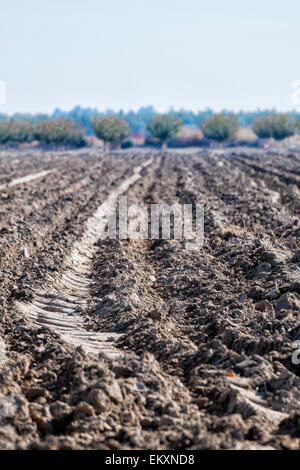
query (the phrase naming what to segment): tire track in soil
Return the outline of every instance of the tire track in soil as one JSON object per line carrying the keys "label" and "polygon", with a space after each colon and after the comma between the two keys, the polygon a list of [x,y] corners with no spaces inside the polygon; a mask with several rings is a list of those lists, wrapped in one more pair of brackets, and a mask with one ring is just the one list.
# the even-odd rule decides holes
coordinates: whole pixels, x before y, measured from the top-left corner
{"label": "tire track in soil", "polygon": [[[0,159],[0,185],[3,186],[8,184],[12,180],[18,179],[30,174],[51,170],[60,171],[67,171],[68,169],[77,169],[79,172],[82,168],[82,162],[91,159],[95,161],[99,158],[99,152],[92,151],[84,153],[77,150],[75,158],[72,152],[63,152],[59,151],[53,152],[46,151],[34,152],[27,154],[19,151],[15,154],[13,153],[7,158],[4,161]],[[67,160],[67,166],[65,160]]]}
{"label": "tire track in soil", "polygon": [[[70,178],[74,183],[69,183],[69,177],[61,189],[61,179],[57,177],[54,183],[52,179],[49,183],[55,190],[50,189],[46,194],[46,198],[42,198],[43,192],[33,189],[19,197],[20,203],[16,205],[16,201],[9,200],[12,208],[4,206],[6,210],[0,212],[1,221],[0,226],[0,242],[4,242],[4,247],[0,247],[1,256],[0,271],[2,264],[4,268],[7,260],[13,256],[13,251],[15,251],[14,256],[23,255],[25,264],[22,268],[26,275],[30,272],[32,273],[33,261],[29,262],[30,255],[38,255],[40,251],[39,261],[42,262],[41,257],[47,260],[49,253],[48,248],[53,238],[59,238],[67,229],[70,224],[70,219],[85,209],[90,199],[81,201],[81,204],[72,204],[72,197],[67,196],[73,194],[84,193],[84,190],[94,188],[96,193],[98,185],[97,181],[93,182],[90,176],[72,177],[74,173],[71,173]],[[11,246],[9,238],[11,224],[15,225],[18,229],[18,244],[14,243]],[[94,165],[91,170],[94,171],[98,167]],[[48,180],[44,183],[48,184]]]}
{"label": "tire track in soil", "polygon": [[[62,192],[58,191],[54,192],[54,198],[49,201],[47,200],[39,202],[38,211],[41,215],[39,219],[34,221],[33,218],[34,230],[38,235],[40,240],[41,240],[52,233],[58,233],[59,226],[63,225],[63,222],[66,217],[66,213],[68,210],[68,206],[72,206],[73,210],[73,203],[72,199],[69,195],[83,192],[85,188],[97,187],[98,183],[91,180],[91,176],[89,175],[83,177],[66,187]],[[42,219],[44,211],[46,214],[51,213],[51,224],[50,231],[47,222],[50,221]],[[92,167],[92,171],[97,169]]]}
{"label": "tire track in soil", "polygon": [[[0,248],[1,258],[0,269],[5,267],[12,257],[16,257],[22,263],[20,267],[28,278],[28,274],[37,274],[39,280],[44,277],[41,273],[48,264],[48,259],[52,264],[52,257],[56,258],[56,262],[63,258],[63,249],[67,250],[66,239],[76,237],[74,230],[78,232],[77,237],[81,231],[78,227],[86,221],[85,211],[92,213],[107,194],[102,189],[110,178],[105,176],[113,171],[103,160],[98,157],[95,165],[85,165],[86,169],[81,177],[77,177],[76,170],[82,170],[82,164],[77,167],[70,166],[69,171],[65,164],[59,179],[53,181],[53,177],[47,182],[43,181],[44,185],[49,183],[50,187],[46,192],[43,184],[38,188],[32,188],[28,191],[23,191],[15,198],[10,197],[16,195],[16,190],[11,194],[9,199],[4,201],[3,209],[0,213],[1,222],[0,227]],[[55,248],[60,255],[59,260],[54,253]],[[114,185],[120,178],[120,174],[116,181],[110,181]],[[12,231],[11,227],[17,227],[17,232]],[[23,283],[21,289],[26,288]],[[91,174],[85,177],[86,172]],[[76,193],[76,198],[72,195]]]}
{"label": "tire track in soil", "polygon": [[[81,237],[82,229],[87,219],[107,196],[109,185],[116,187],[122,179],[130,175],[132,170],[132,166],[139,165],[144,159],[138,156],[129,165],[125,165],[126,171],[122,171],[123,165],[118,164],[124,161],[124,154],[120,160],[118,155],[112,154],[106,159],[100,158],[99,170],[95,173],[95,165],[86,164],[87,171],[92,170],[91,183],[87,188],[80,188],[80,192],[76,191],[76,197],[71,196],[67,198],[70,202],[64,203],[65,191],[69,192],[72,182],[77,180],[75,169],[82,170],[77,152],[70,162],[76,165],[70,165],[70,170],[60,182],[61,190],[58,186],[58,197],[51,191],[50,202],[48,196],[49,191],[45,190],[45,185],[49,183],[44,181],[38,190],[30,191],[30,197],[34,196],[43,203],[46,194],[48,213],[35,212],[28,217],[24,213],[21,221],[17,221],[18,233],[11,230],[11,226],[14,226],[14,221],[6,221],[10,224],[1,236],[0,241],[0,279],[1,289],[4,294],[4,308],[10,308],[17,299],[30,299],[34,293],[33,286],[36,292],[39,286],[52,285],[55,274],[61,271],[65,255],[76,240]],[[24,190],[23,201],[19,196],[20,204],[10,198],[4,207],[14,216],[21,203],[28,201],[29,192]],[[62,198],[62,206],[55,211],[62,225],[58,224],[57,216],[48,212],[54,195],[55,200]],[[97,153],[91,162],[99,162],[99,154]],[[89,154],[86,162],[90,162]]]}
{"label": "tire track in soil", "polygon": [[[37,197],[36,188],[31,188],[30,193],[26,197],[30,199],[25,206],[24,203],[15,209],[13,213],[14,219],[18,216],[19,218],[18,222],[22,222],[22,218],[28,219],[31,213],[35,213],[37,212],[53,210],[58,203],[69,194],[77,193],[90,183],[91,179],[89,175],[81,177],[74,178],[74,182],[70,184],[61,191],[60,182],[60,178],[57,178],[55,182],[50,182],[51,187],[47,193],[47,197],[44,199]],[[6,213],[1,214],[1,223],[2,229],[6,224],[9,225],[11,215],[9,211]]]}
{"label": "tire track in soil", "polygon": [[102,333],[88,332],[84,327],[84,318],[78,313],[87,306],[87,299],[89,295],[90,285],[91,264],[95,250],[94,245],[101,237],[105,230],[107,217],[112,213],[119,197],[141,177],[141,171],[152,163],[151,159],[134,169],[133,175],[120,184],[118,188],[111,192],[105,201],[99,206],[94,214],[86,221],[86,229],[81,239],[75,243],[70,253],[66,259],[65,268],[61,275],[50,288],[43,291],[36,292],[34,298],[30,303],[16,302],[16,306],[20,312],[25,314],[37,325],[47,326],[60,333],[63,340],[76,347],[81,346],[86,352],[95,353],[100,353],[109,358],[113,358],[121,354],[113,345],[121,336],[117,333]]}
{"label": "tire track in soil", "polygon": [[5,158],[1,160],[0,156],[0,184],[7,184],[12,180],[23,176],[27,174],[35,173],[47,170],[56,168],[58,162],[54,160],[50,162],[49,157],[43,159],[34,157],[27,155],[22,158],[17,157],[12,154]]}
{"label": "tire track in soil", "polygon": [[6,363],[7,359],[6,352],[6,348],[4,340],[1,337],[0,340],[0,365],[2,365]]}
{"label": "tire track in soil", "polygon": [[[253,425],[260,429],[266,429],[271,432],[273,440],[268,441],[265,437],[259,438],[260,444],[243,431],[243,435],[245,440],[235,434],[231,448],[272,448],[272,443],[278,448],[280,441],[276,435],[278,424],[287,415],[285,411],[289,409],[285,404],[280,408],[276,407],[284,412],[278,412],[272,408],[272,400],[266,401],[263,389],[257,389],[251,377],[224,377],[226,372],[232,365],[226,356],[228,352],[236,359],[237,354],[233,355],[228,341],[228,349],[219,341],[221,337],[216,330],[217,323],[215,322],[208,338],[195,336],[192,331],[202,328],[204,322],[211,319],[213,321],[216,315],[220,317],[217,301],[213,310],[207,315],[203,310],[184,312],[197,297],[204,297],[206,301],[214,300],[214,292],[209,292],[210,287],[214,288],[214,285],[218,279],[208,277],[207,291],[189,294],[187,284],[192,282],[191,278],[186,280],[182,279],[182,288],[177,293],[174,289],[175,283],[172,287],[172,277],[175,273],[166,265],[165,261],[183,268],[181,273],[186,277],[190,276],[188,263],[200,269],[194,276],[198,277],[200,285],[203,281],[201,270],[201,259],[195,262],[192,256],[182,256],[181,250],[172,250],[172,241],[165,244],[156,243],[153,248],[147,241],[142,243],[130,241],[122,243],[121,247],[125,247],[123,255],[128,258],[130,263],[135,265],[135,271],[129,271],[131,278],[136,278],[137,284],[137,293],[141,300],[145,296],[146,300],[167,301],[172,297],[182,303],[182,308],[180,312],[172,311],[168,318],[174,323],[178,331],[178,342],[184,344],[185,337],[190,341],[199,346],[199,354],[184,357],[186,351],[172,350],[170,356],[174,355],[174,364],[164,360],[174,330],[170,329],[162,340],[160,345],[153,341],[154,346],[160,346],[160,350],[153,349],[154,355],[159,358],[160,366],[152,375],[159,374],[163,371],[167,377],[173,379],[179,375],[182,362],[176,364],[176,360],[180,358],[180,354],[190,362],[189,370],[185,370],[186,376],[180,379],[180,384],[188,388],[189,397],[193,397],[192,403],[200,408],[195,410],[195,414],[201,418],[201,429],[207,425],[211,439],[209,447],[215,445],[213,440],[221,439],[222,445],[226,446],[225,428],[230,430],[231,422],[239,415],[243,417],[234,423],[235,433],[240,431],[246,424],[247,430]],[[176,194],[180,201],[189,202],[190,197],[197,199],[199,192],[195,185],[189,186],[187,177],[189,172],[195,173],[192,168],[187,170],[187,161],[183,158],[178,158],[174,163],[161,158],[162,166],[166,166],[164,176],[158,171],[153,175],[157,182],[153,184],[150,193],[145,195],[135,189],[142,184],[140,183],[132,188],[134,202],[140,202],[140,196],[145,197],[145,202],[152,201],[159,202],[165,198],[166,202],[174,199],[174,186],[180,186]],[[81,318],[86,315],[85,304],[77,303],[69,297],[72,288],[64,288],[68,293],[68,298],[58,297],[59,292],[52,292],[52,286],[50,294],[57,296],[51,299],[44,293],[37,294],[36,299],[40,303],[43,313],[49,302],[51,310],[56,302],[67,308],[73,302]],[[230,272],[230,266],[225,263],[218,273],[220,264],[209,255],[218,255],[218,249],[213,244],[213,225],[209,229],[209,240],[212,249],[207,255],[208,265],[205,274],[209,275],[215,273],[226,276],[235,283],[239,281],[237,273]],[[106,280],[107,284],[113,284],[114,278],[110,279],[109,274],[113,274],[113,270],[119,270],[118,262],[120,261],[116,253],[117,242],[100,243],[98,255],[107,251],[106,263],[110,263],[111,269]],[[228,201],[224,200],[222,205],[220,195],[213,199],[210,210],[216,209],[216,213],[220,212],[225,217],[229,216],[229,221],[234,223],[233,212],[228,210]],[[131,337],[132,345],[129,349],[136,349],[135,344],[139,338],[135,331],[130,330],[126,332],[127,338]],[[159,330],[169,326],[163,317],[163,322],[152,322],[152,328]],[[171,176],[174,170],[174,165],[179,167],[179,177],[174,179],[174,185],[168,175],[168,170]],[[252,354],[245,350],[246,345],[241,342],[240,346],[246,360],[252,360]],[[210,185],[209,181],[205,190],[205,198],[211,201],[215,187],[209,192]],[[239,318],[235,317],[232,322],[232,331],[240,329]],[[97,275],[99,284],[101,284],[101,277],[107,273],[94,270],[93,274]],[[242,367],[241,375],[250,370],[253,375],[253,365]],[[189,429],[190,417],[186,415],[182,428]],[[149,334],[144,351],[147,351],[153,337]],[[231,190],[229,181],[223,180],[220,184]],[[205,399],[214,401],[213,406],[200,403]],[[198,446],[207,448],[207,443],[196,441]],[[212,348],[213,357],[205,356],[205,352],[210,353],[208,348]],[[193,316],[196,320],[194,324],[186,322]],[[118,284],[112,286],[118,296]],[[147,401],[151,400],[150,392],[146,392]],[[138,315],[139,311],[134,312],[124,312],[127,316],[132,313]],[[145,328],[144,337],[152,332]],[[225,286],[224,291],[228,288],[234,293],[231,285]],[[150,429],[152,434],[157,435],[159,431]],[[177,397],[173,396],[173,402],[177,405]],[[151,280],[149,274],[154,274],[155,280]],[[73,306],[69,312],[71,314],[76,310]],[[208,169],[210,174],[213,170],[213,165]],[[224,319],[230,312],[224,311]],[[90,430],[91,426],[89,421],[86,426]],[[230,165],[223,170],[230,171]],[[80,274],[80,280],[87,275]],[[128,269],[121,266],[126,274]],[[239,191],[237,184],[235,183],[235,190]],[[253,319],[259,322],[260,320],[257,316]],[[167,424],[167,428],[172,429],[172,425]],[[169,153],[170,161],[174,155]],[[61,313],[55,310],[59,316],[61,320]],[[140,320],[137,316],[134,321],[139,322]],[[91,278],[88,271],[87,281]],[[129,353],[122,358],[128,359]],[[87,260],[89,266],[93,260]],[[65,281],[69,287],[69,278]],[[76,296],[75,300],[80,298],[81,294]],[[118,346],[124,346],[122,340]],[[254,372],[263,372],[257,368]],[[286,393],[287,384],[283,384]],[[266,355],[264,361],[270,360]],[[123,331],[117,328],[112,331]],[[115,316],[120,314],[112,311]],[[199,343],[202,338],[204,345]],[[80,323],[79,328],[85,327]],[[72,270],[72,279],[75,272]],[[195,179],[199,176],[196,172]],[[240,338],[236,338],[237,344]],[[165,387],[166,393],[169,387]],[[228,418],[228,424],[224,425]],[[235,205],[232,209],[237,210]],[[224,240],[223,246],[227,245]],[[298,385],[293,383],[294,388]],[[219,396],[223,395],[222,401]],[[270,361],[268,367],[273,363]],[[82,299],[86,301],[86,296]],[[139,347],[143,347],[142,342]],[[84,311],[80,312],[81,307]]]}
{"label": "tire track in soil", "polygon": [[[153,341],[154,350],[152,347],[151,342],[145,341],[143,331],[144,325],[142,320],[139,326],[141,316],[135,322],[123,320],[120,318],[118,327],[124,328],[126,333],[122,346],[135,350],[148,350],[153,353],[160,363],[163,370],[171,375],[179,377],[183,384],[189,391],[192,397],[195,393],[194,387],[185,380],[183,369],[185,359],[190,360],[192,356],[197,356],[197,344],[193,340],[187,320],[183,312],[174,317],[175,311],[170,315],[168,311],[168,306],[172,300],[169,281],[174,275],[174,269],[167,266],[154,247],[167,251],[173,242],[135,241],[128,241],[115,247],[107,258],[115,264],[119,263],[122,256],[126,258],[134,271],[135,282],[133,287],[124,288],[117,284],[112,287],[110,295],[116,295],[116,305],[126,306],[139,297],[139,303],[133,308],[143,312],[144,317],[150,316],[153,309],[163,315],[163,324],[157,324],[152,328],[157,329],[162,339]],[[234,382],[228,378],[226,381],[232,395],[232,406],[236,412],[240,411],[243,416],[259,414],[260,418],[265,420],[275,428],[281,420],[287,417],[287,413],[282,413],[270,408],[266,400],[252,389],[250,382],[245,377],[244,384]],[[163,197],[162,191],[165,183],[168,179],[168,191],[166,198],[176,200],[176,195],[172,193],[176,187],[167,176],[169,168],[164,175],[165,162],[162,158],[160,169],[155,171],[156,181],[153,185],[149,181],[147,187],[139,191],[136,187],[132,188],[131,202],[135,203],[141,200],[159,202],[158,196]],[[105,312],[101,306],[97,311],[101,312],[99,324],[105,328],[117,321],[113,319],[114,308]],[[177,291],[174,295],[184,309],[184,292]],[[179,263],[189,262],[189,256],[177,257],[180,252],[180,248],[176,258]],[[98,267],[98,278],[102,276],[100,263]],[[185,192],[179,195],[185,200]],[[181,181],[181,177],[177,177],[177,184]],[[174,241],[173,246],[178,245],[179,241]],[[106,249],[109,250],[113,248],[107,245]],[[176,158],[174,164],[179,163]],[[177,271],[178,276],[182,274]],[[99,254],[101,260],[101,250]]]}
{"label": "tire track in soil", "polygon": [[50,170],[45,170],[37,173],[29,174],[25,176],[16,178],[12,180],[8,183],[0,185],[0,191],[4,190],[11,187],[27,183],[34,181],[38,179],[46,177],[48,174],[52,173],[56,170],[54,169]]}
{"label": "tire track in soil", "polygon": [[[155,288],[155,282],[163,270],[161,260],[155,259],[154,248],[156,244],[160,246],[160,240],[127,240],[120,244],[118,243],[112,246],[109,242],[105,247],[99,247],[99,255],[94,266],[97,278],[104,278],[105,274],[102,270],[106,261],[102,251],[112,250],[111,256],[113,261],[116,265],[120,265],[120,259],[125,256],[129,263],[128,272],[134,274],[134,282],[132,285],[133,279],[124,279],[124,283],[117,287],[114,283],[110,283],[110,287],[116,290],[117,295],[121,298],[120,303],[128,307],[132,304],[144,312],[142,313],[148,315],[153,311],[160,310],[164,310],[166,300],[164,294]],[[142,182],[140,186],[134,185],[128,193],[128,204],[136,204],[142,201],[147,205],[152,203],[167,202],[174,202],[172,190],[170,188],[172,183],[168,171],[168,164],[166,167],[166,159],[163,155],[155,161],[155,165],[152,168],[152,176],[146,180]],[[186,342],[186,346],[191,350],[196,350],[196,346],[179,331],[171,321],[167,323],[168,335],[174,337],[174,348],[176,343],[179,348]],[[113,325],[116,320],[113,313],[104,314],[105,307],[100,315],[99,322],[100,328],[108,329]],[[125,312],[125,318],[121,318],[118,314],[119,321],[118,328],[126,331],[126,318],[128,316]],[[165,185],[169,185],[169,193],[166,195],[164,189]],[[100,295],[104,294],[103,303],[107,301],[105,297],[105,291],[102,290]],[[94,295],[97,296],[97,287],[96,285]],[[168,201],[165,200],[166,196],[170,198]]]}

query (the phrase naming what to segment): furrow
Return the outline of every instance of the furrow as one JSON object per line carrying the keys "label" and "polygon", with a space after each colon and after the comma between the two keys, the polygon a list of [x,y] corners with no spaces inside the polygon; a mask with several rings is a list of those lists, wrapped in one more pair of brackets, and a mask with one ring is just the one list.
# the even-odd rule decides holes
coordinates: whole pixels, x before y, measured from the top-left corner
{"label": "furrow", "polygon": [[0,185],[0,189],[1,191],[7,188],[8,188],[22,184],[28,183],[35,180],[42,178],[43,178],[49,174],[54,172],[56,170],[45,170],[40,172],[13,179],[9,183]]}
{"label": "furrow", "polygon": [[151,164],[151,159],[135,169],[133,175],[120,184],[118,188],[111,193],[103,204],[99,206],[95,212],[86,222],[86,229],[81,239],[74,244],[70,254],[66,259],[65,269],[50,288],[46,289],[47,297],[38,291],[30,303],[16,302],[18,310],[27,315],[37,325],[44,325],[56,330],[66,342],[76,347],[80,346],[88,352],[100,353],[107,357],[111,358],[121,353],[113,346],[120,337],[118,333],[88,333],[84,328],[84,321],[77,308],[84,304],[89,295],[90,283],[91,262],[95,251],[94,245],[104,234],[108,218],[114,209],[120,195],[126,192],[141,176],[141,170]]}

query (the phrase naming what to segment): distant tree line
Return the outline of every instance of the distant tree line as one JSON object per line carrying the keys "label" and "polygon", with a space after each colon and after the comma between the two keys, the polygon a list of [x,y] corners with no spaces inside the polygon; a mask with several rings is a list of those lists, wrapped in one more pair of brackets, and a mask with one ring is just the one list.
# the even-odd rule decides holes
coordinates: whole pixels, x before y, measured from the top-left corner
{"label": "distant tree line", "polygon": [[47,118],[40,120],[32,120],[26,119],[22,120],[12,119],[4,119],[0,120],[0,144],[6,144],[10,145],[26,143],[30,143],[37,140],[41,146],[50,146],[81,147],[87,145],[84,132],[80,125],[76,124],[74,121],[63,118]]}
{"label": "distant tree line", "polygon": [[[143,132],[147,132],[147,128],[152,121],[153,117],[159,114],[153,106],[142,107],[137,111],[131,111],[125,112],[121,110],[117,112],[109,109],[103,112],[99,111],[95,108],[83,108],[77,106],[70,111],[63,111],[56,109],[51,115],[41,114],[34,115],[17,113],[11,116],[12,119],[19,121],[40,121],[49,118],[64,118],[73,121],[82,127],[87,135],[93,135],[92,117],[115,117],[122,120],[125,120],[130,127],[132,133],[137,134]],[[206,109],[201,111],[195,112],[182,109],[178,110],[171,110],[165,114],[181,120],[182,126],[192,126],[197,127],[209,117],[215,114],[212,109]],[[273,115],[277,111],[273,109],[267,110],[258,110],[254,111],[240,111],[234,114],[240,127],[248,127],[253,123],[255,119]],[[300,119],[300,113],[292,111],[288,114],[295,119]],[[7,120],[9,116],[0,113],[0,120]],[[225,110],[221,113],[229,116],[233,114],[231,111]]]}
{"label": "distant tree line", "polygon": [[[235,137],[240,126],[241,113],[235,114],[226,111],[216,114],[209,110],[196,114],[183,111],[171,111],[165,114],[157,114],[153,107],[142,108],[131,116],[135,118],[134,123],[129,119],[130,113],[108,111],[100,114],[96,109],[83,110],[79,107],[68,113],[64,113],[57,110],[50,117],[46,115],[27,115],[17,114],[9,118],[5,115],[0,115],[0,144],[17,144],[38,141],[40,145],[80,147],[88,144],[86,135],[93,134],[104,142],[104,150],[113,146],[120,146],[127,149],[135,144],[127,137],[141,130],[139,120],[143,123],[143,131],[147,136],[146,143],[151,145],[159,143],[165,148],[171,140],[177,137],[181,131],[182,126],[191,126],[197,116],[195,123],[208,141],[223,142]],[[272,138],[279,141],[300,132],[300,117],[295,113],[288,114],[263,111],[258,111],[254,113],[248,113],[247,119],[254,118],[250,125],[253,131],[259,139]],[[246,120],[246,112],[242,116]]]}

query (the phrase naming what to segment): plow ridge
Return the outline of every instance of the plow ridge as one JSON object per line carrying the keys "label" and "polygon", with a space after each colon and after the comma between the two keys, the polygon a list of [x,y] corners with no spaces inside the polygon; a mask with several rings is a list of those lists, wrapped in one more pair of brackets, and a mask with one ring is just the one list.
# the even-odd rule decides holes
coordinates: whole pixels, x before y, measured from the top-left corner
{"label": "plow ridge", "polygon": [[[299,366],[292,358],[297,356],[300,305],[299,290],[299,246],[300,232],[298,190],[299,156],[290,150],[237,149],[156,151],[139,150],[100,153],[96,151],[53,152],[37,154],[1,158],[2,176],[0,192],[0,448],[45,449],[270,449],[299,448],[298,408],[300,379]],[[107,217],[119,208],[119,197],[126,194],[128,206],[141,203],[149,210],[151,226],[151,204],[204,204],[204,246],[198,251],[186,251],[184,239],[106,239]]]}

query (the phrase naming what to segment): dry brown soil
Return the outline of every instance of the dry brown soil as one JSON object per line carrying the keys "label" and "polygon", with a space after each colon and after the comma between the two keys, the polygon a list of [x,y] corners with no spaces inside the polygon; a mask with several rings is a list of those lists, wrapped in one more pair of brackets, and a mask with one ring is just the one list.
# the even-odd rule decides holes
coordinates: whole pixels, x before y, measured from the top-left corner
{"label": "dry brown soil", "polygon": [[[300,449],[300,366],[292,363],[293,342],[300,340],[300,153],[283,149],[267,150],[238,148],[213,151],[128,151],[105,153],[95,150],[44,152],[37,150],[0,152],[0,449]],[[114,207],[119,196],[127,194],[129,203],[205,203],[205,241],[199,251],[186,251],[183,240],[98,240],[97,223],[108,203]]]}

